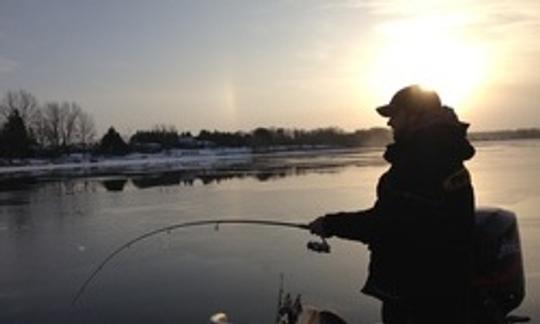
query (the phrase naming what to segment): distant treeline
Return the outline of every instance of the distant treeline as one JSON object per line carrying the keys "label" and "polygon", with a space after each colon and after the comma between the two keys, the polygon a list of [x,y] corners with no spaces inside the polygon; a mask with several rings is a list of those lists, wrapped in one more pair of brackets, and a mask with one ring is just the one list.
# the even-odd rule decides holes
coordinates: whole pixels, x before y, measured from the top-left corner
{"label": "distant treeline", "polygon": [[527,129],[504,130],[496,131],[473,132],[469,134],[469,138],[474,141],[504,140],[517,139],[535,139],[540,138],[540,129],[534,128],[529,128]]}
{"label": "distant treeline", "polygon": [[305,147],[309,146],[332,147],[382,146],[391,141],[391,132],[385,128],[374,128],[352,132],[346,132],[341,129],[334,127],[309,130],[277,128],[257,128],[248,132],[239,131],[231,132],[201,130],[199,134],[195,136],[188,132],[180,133],[174,127],[158,126],[151,130],[140,130],[130,137],[129,142],[124,144],[120,143],[119,136],[113,128],[108,131],[109,137],[116,137],[117,147],[122,147],[141,152],[149,152],[175,148],[186,149],[193,148],[226,147],[234,148],[245,147],[256,149],[263,149],[269,147]]}
{"label": "distant treeline", "polygon": [[[387,128],[373,128],[348,132],[336,127],[321,128],[310,130],[271,127],[267,128],[260,127],[250,131],[240,131],[232,132],[201,130],[197,136],[187,132],[180,132],[173,126],[157,126],[149,130],[137,130],[132,136],[121,136],[112,125],[102,137],[96,141],[96,128],[92,116],[84,111],[78,103],[63,101],[52,101],[41,104],[28,90],[7,91],[0,101],[0,158],[10,160],[19,158],[38,157],[53,158],[69,153],[78,153],[116,155],[123,155],[131,152],[154,153],[172,149],[192,149],[218,147],[247,147],[257,150],[285,147],[340,147],[383,146],[392,141],[392,132]],[[540,138],[540,129],[520,129],[512,130],[485,132],[474,132],[468,137],[473,140],[500,140],[509,139]]]}
{"label": "distant treeline", "polygon": [[225,132],[216,130],[201,130],[198,135],[193,135],[189,132],[180,132],[173,126],[157,126],[149,130],[137,130],[132,136],[122,136],[112,125],[100,139],[96,140],[96,130],[94,119],[75,102],[59,101],[52,101],[40,104],[34,95],[25,90],[7,91],[0,101],[0,157],[8,160],[33,157],[42,158],[52,158],[71,153],[81,153],[115,155],[121,155],[133,152],[153,153],[171,149],[191,149],[215,147],[248,147],[256,149],[281,146],[353,147],[358,146],[382,146],[391,140],[391,132],[385,128],[374,128],[352,132],[347,132],[336,127],[322,128],[311,130],[260,127],[250,131]]}
{"label": "distant treeline", "polygon": [[258,128],[248,133],[238,132],[233,133],[216,131],[210,132],[203,129],[197,137],[198,141],[214,143],[219,146],[239,147],[243,146],[256,147],[281,146],[327,146],[344,147],[367,146],[377,146],[384,145],[391,140],[391,134],[389,130],[385,128],[373,128],[365,130],[358,130],[354,132],[348,132],[336,127],[330,127],[311,130],[276,128]]}
{"label": "distant treeline", "polygon": [[[310,130],[278,128],[273,127],[267,128],[260,127],[248,132],[241,131],[231,132],[201,130],[198,135],[193,135],[189,132],[179,132],[172,126],[157,126],[152,130],[138,130],[126,142],[112,126],[95,146],[95,152],[109,154],[122,154],[133,152],[153,153],[171,149],[189,149],[219,147],[228,147],[232,148],[249,147],[259,151],[267,148],[284,147],[329,147],[344,148],[349,147],[384,146],[392,141],[392,132],[387,128],[373,128],[348,132],[336,127],[322,128]],[[475,141],[482,140],[494,140],[540,138],[540,129],[522,129],[516,130],[489,132],[474,132],[469,135],[470,139]]]}

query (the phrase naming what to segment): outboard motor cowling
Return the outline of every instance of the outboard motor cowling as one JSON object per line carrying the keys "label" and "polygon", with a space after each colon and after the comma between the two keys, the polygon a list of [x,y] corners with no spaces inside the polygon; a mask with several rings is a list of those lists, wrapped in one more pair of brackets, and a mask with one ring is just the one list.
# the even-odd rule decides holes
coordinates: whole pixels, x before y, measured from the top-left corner
{"label": "outboard motor cowling", "polygon": [[479,208],[476,212],[475,243],[475,276],[474,280],[476,301],[485,315],[505,318],[508,313],[519,306],[525,297],[525,282],[519,233],[516,215],[510,211],[494,208]]}

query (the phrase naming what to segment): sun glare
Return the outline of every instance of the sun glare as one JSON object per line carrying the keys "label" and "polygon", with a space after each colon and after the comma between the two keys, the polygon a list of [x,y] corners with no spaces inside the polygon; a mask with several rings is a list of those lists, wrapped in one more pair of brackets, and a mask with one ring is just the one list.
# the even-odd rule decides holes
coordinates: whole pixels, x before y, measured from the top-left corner
{"label": "sun glare", "polygon": [[410,84],[419,84],[424,87],[436,90],[440,95],[444,103],[460,109],[470,98],[471,94],[478,88],[487,77],[488,69],[488,52],[479,44],[475,44],[464,35],[455,34],[443,21],[432,18],[420,20],[406,20],[384,25],[379,30],[378,44],[369,75],[369,83],[378,97],[387,100],[397,89]]}

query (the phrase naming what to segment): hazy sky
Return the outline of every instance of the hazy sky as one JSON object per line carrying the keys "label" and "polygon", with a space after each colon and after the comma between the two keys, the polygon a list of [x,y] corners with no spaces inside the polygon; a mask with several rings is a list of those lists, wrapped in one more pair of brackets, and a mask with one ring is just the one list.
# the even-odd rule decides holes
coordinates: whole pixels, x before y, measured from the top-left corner
{"label": "hazy sky", "polygon": [[384,125],[385,121],[377,116],[372,108],[387,102],[395,91],[408,84],[420,83],[438,90],[446,103],[455,106],[463,119],[470,122],[475,130],[540,126],[540,0],[496,0],[400,1],[350,0],[330,1],[208,0],[178,1],[106,0],[100,1],[0,0],[0,91],[27,89],[42,102],[53,100],[76,101],[95,118],[101,131],[112,124],[125,133],[162,123],[175,125],[181,130],[218,129],[225,130],[250,129],[260,126],[275,126],[308,128],[338,126],[349,130]]}

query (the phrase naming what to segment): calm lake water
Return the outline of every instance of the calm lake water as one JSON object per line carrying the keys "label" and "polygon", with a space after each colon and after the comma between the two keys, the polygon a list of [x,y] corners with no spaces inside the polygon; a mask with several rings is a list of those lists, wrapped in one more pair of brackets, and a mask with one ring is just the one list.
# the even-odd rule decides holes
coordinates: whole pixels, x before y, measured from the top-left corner
{"label": "calm lake water", "polygon": [[[240,218],[309,222],[317,216],[330,212],[368,208],[373,204],[376,180],[387,167],[380,157],[382,150],[374,150],[319,155],[315,154],[255,158],[253,166],[194,174],[128,175],[115,177],[84,179],[45,179],[38,181],[19,180],[0,185],[0,323],[207,323],[210,314],[225,310],[235,323],[272,323],[275,316],[280,273],[285,275],[285,291],[302,295],[305,303],[336,311],[351,323],[377,323],[379,319],[379,302],[358,292],[366,276],[368,253],[364,245],[331,238],[332,254],[318,254],[306,250],[306,244],[312,237],[305,231],[283,228],[222,225],[217,232],[212,226],[178,230],[168,234],[159,235],[134,245],[111,261],[88,288],[75,307],[69,305],[78,288],[102,259],[112,250],[132,238],[153,229],[190,220]],[[477,156],[467,165],[472,171],[478,206],[501,206],[518,214],[527,280],[527,298],[516,312],[532,316],[535,323],[540,319],[540,175],[539,167],[540,141],[510,141],[506,142],[477,143]]]}

